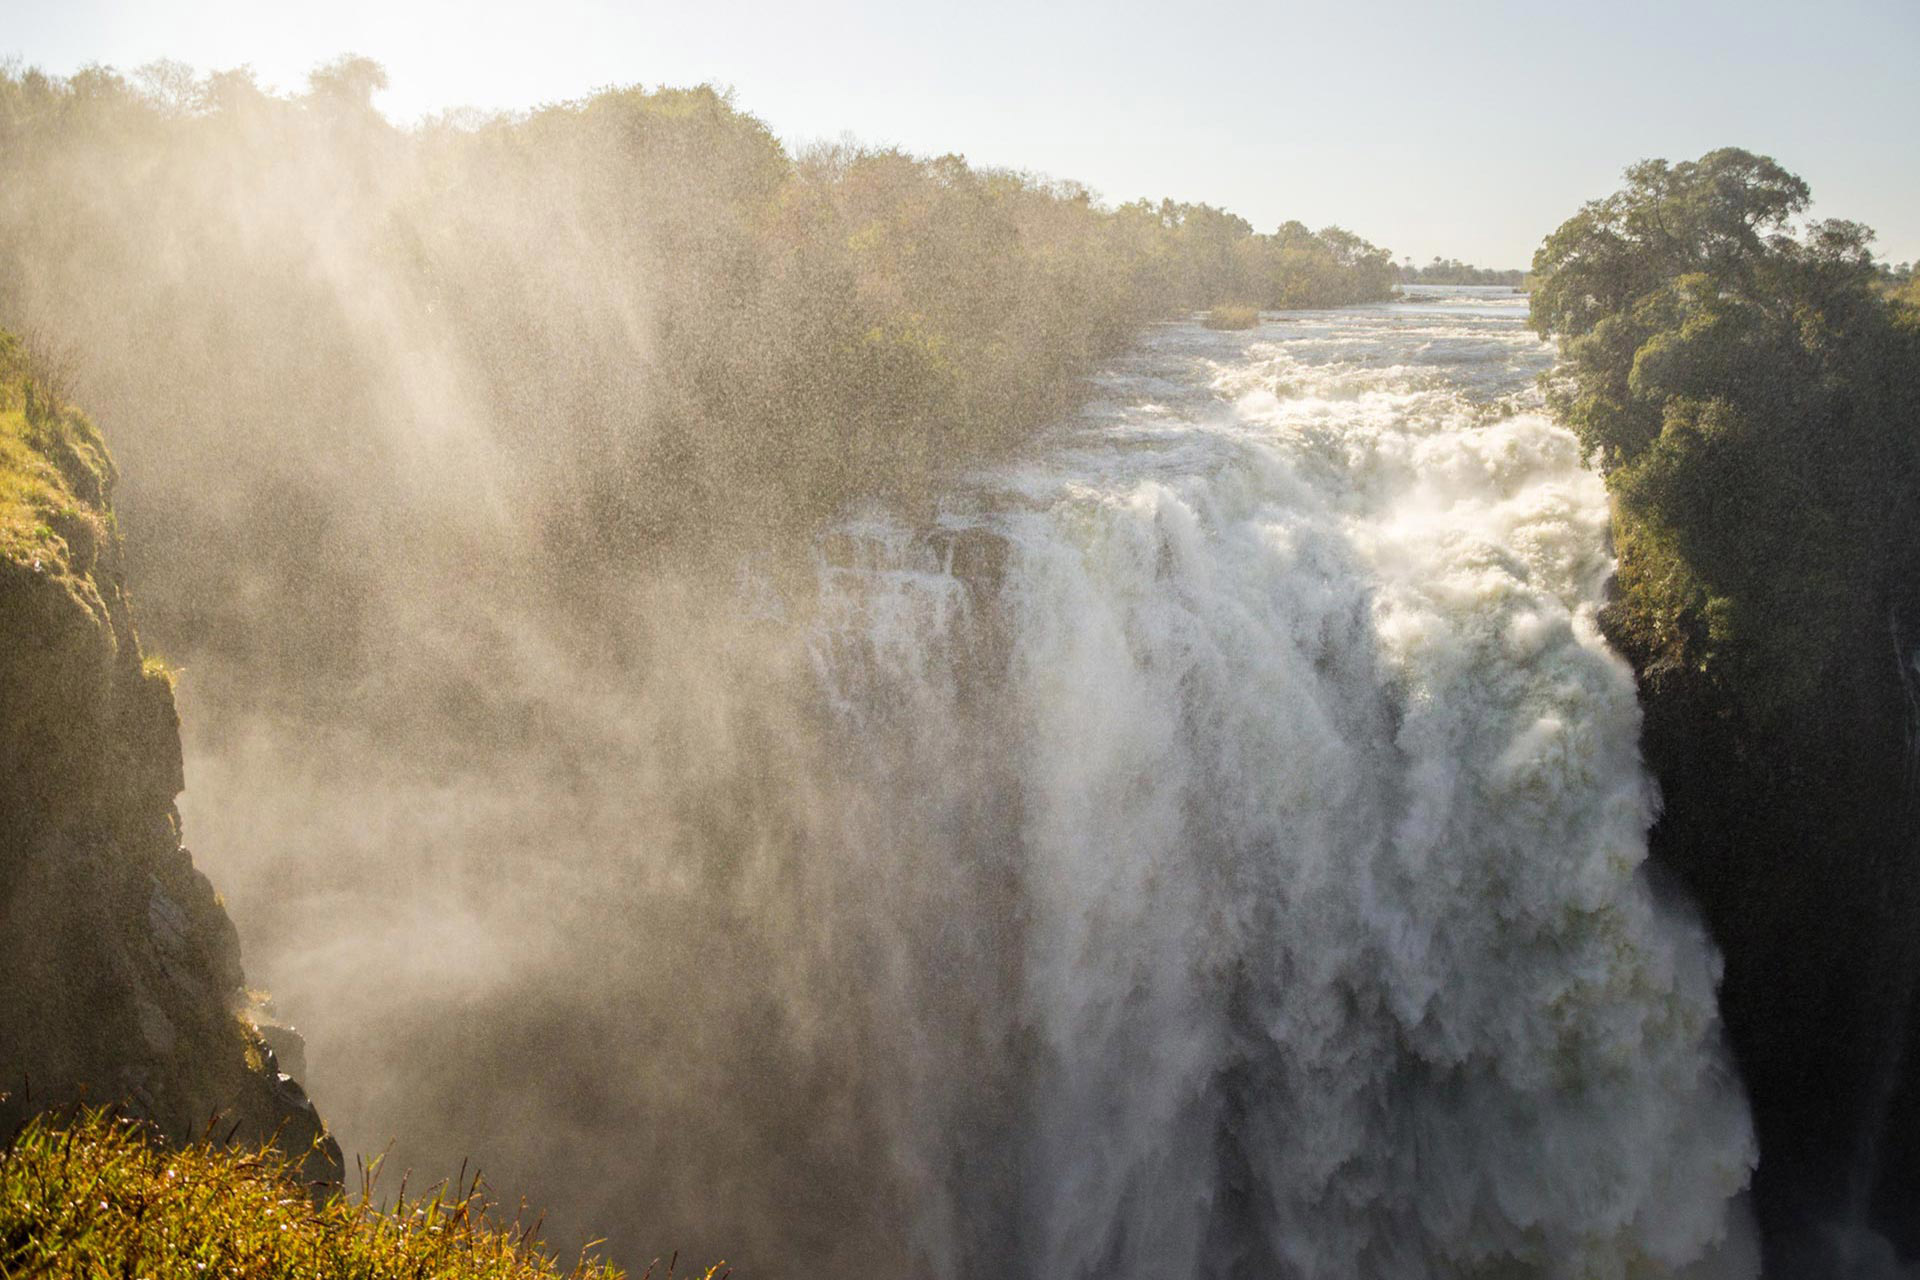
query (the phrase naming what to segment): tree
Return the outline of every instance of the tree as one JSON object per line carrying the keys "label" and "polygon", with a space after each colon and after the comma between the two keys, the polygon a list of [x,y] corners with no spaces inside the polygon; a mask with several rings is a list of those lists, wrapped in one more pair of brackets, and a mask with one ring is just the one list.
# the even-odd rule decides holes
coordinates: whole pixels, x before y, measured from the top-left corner
{"label": "tree", "polygon": [[372,111],[372,94],[390,87],[385,69],[374,59],[352,54],[345,54],[309,73],[309,90],[316,100],[368,112]]}
{"label": "tree", "polygon": [[1600,467],[1617,502],[1622,581],[1639,641],[1689,665],[1731,661],[1746,675],[1735,684],[1781,711],[1812,691],[1840,650],[1837,633],[1881,612],[1914,521],[1914,335],[1877,287],[1868,229],[1854,222],[1819,221],[1794,232],[1793,221],[1811,202],[1807,184],[1768,158],[1724,148],[1677,166],[1654,159],[1631,167],[1623,190],[1589,204],[1547,238],[1535,257],[1530,324],[1561,343],[1562,361],[1549,383],[1550,402]]}

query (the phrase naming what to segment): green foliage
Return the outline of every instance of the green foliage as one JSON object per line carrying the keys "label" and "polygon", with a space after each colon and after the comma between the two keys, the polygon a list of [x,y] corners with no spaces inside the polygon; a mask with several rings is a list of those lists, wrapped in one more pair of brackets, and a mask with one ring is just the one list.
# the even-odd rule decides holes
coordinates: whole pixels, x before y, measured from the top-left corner
{"label": "green foliage", "polygon": [[102,1110],[87,1110],[60,1124],[37,1117],[0,1153],[0,1274],[28,1276],[139,1276],[162,1280],[222,1277],[380,1280],[428,1276],[449,1280],[527,1280],[563,1276],[578,1280],[617,1280],[621,1273],[585,1257],[564,1271],[537,1243],[537,1225],[496,1220],[479,1178],[407,1201],[404,1184],[391,1209],[376,1207],[373,1177],[365,1178],[359,1196],[331,1195],[316,1202],[297,1178],[297,1165],[273,1149],[243,1150],[204,1139],[182,1150],[167,1150],[136,1125]]}
{"label": "green foliage", "polygon": [[63,379],[53,370],[54,362],[29,352],[29,345],[12,334],[0,330],[0,555],[53,577],[90,573],[94,555],[110,531],[107,503],[114,477],[113,465],[100,436],[86,416],[65,402]]}
{"label": "green foliage", "polygon": [[1390,253],[1335,225],[1311,233],[1299,222],[1287,222],[1268,240],[1268,262],[1265,272],[1272,285],[1268,305],[1278,308],[1314,308],[1384,300],[1393,296],[1397,275]]}
{"label": "green foliage", "polygon": [[[344,55],[334,61],[316,69],[309,76],[310,93],[315,100],[335,103],[348,109],[371,110],[372,93],[386,89],[389,83],[384,68],[370,58],[354,55]],[[188,94],[175,91],[175,100],[187,100]]]}
{"label": "green foliage", "polygon": [[1621,629],[1641,664],[1708,673],[1761,719],[1784,717],[1814,698],[1842,656],[1845,633],[1884,626],[1914,559],[1919,458],[1913,425],[1920,410],[1920,333],[1877,286],[1865,227],[1828,220],[1791,235],[1791,222],[1810,202],[1807,185],[1769,159],[1729,148],[1677,166],[1654,160],[1630,168],[1624,190],[1588,205],[1547,239],[1534,259],[1531,324],[1561,344],[1562,362],[1549,381],[1549,400],[1599,464],[1615,499],[1623,609]]}
{"label": "green foliage", "polygon": [[169,690],[176,689],[183,669],[162,655],[149,653],[143,657],[141,667],[143,678],[164,683]]}
{"label": "green foliage", "polygon": [[1904,278],[1890,281],[1887,290],[1889,297],[1912,311],[1920,311],[1920,274],[1909,271]]}

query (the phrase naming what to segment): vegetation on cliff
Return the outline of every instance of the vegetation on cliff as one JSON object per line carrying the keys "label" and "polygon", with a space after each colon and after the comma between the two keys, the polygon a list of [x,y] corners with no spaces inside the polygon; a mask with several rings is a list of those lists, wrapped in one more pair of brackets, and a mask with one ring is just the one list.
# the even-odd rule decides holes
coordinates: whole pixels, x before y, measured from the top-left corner
{"label": "vegetation on cliff", "polygon": [[103,826],[115,807],[94,804],[116,778],[167,786],[179,769],[161,742],[173,712],[165,677],[146,668],[125,605],[118,535],[109,501],[116,471],[99,434],[87,416],[63,401],[57,381],[14,334],[0,332],[0,602],[0,702],[9,712],[0,732],[0,802],[6,833],[24,839],[70,824]]}
{"label": "vegetation on cliff", "polygon": [[315,1200],[301,1182],[298,1166],[274,1149],[229,1148],[204,1138],[178,1149],[159,1145],[143,1127],[104,1110],[88,1110],[58,1122],[36,1118],[0,1154],[0,1276],[137,1276],[160,1280],[203,1280],[210,1276],[244,1276],[252,1280],[383,1280],[429,1276],[450,1280],[619,1280],[621,1272],[585,1259],[565,1270],[539,1246],[536,1223],[494,1219],[480,1180],[430,1189],[409,1202],[403,1187],[391,1208],[377,1208],[370,1177],[357,1197],[335,1194]]}
{"label": "vegetation on cliff", "polygon": [[1563,361],[1552,402],[1599,464],[1618,503],[1623,622],[1633,648],[1661,666],[1698,669],[1755,718],[1791,716],[1828,684],[1862,618],[1883,617],[1914,556],[1920,453],[1920,316],[1880,293],[1866,229],[1828,220],[1795,238],[1787,226],[1810,202],[1806,184],[1766,158],[1726,149],[1674,167],[1655,161],[1633,167],[1626,190],[1589,206],[1547,240],[1536,259],[1531,322],[1544,335],[1561,338]]}
{"label": "vegetation on cliff", "polygon": [[97,549],[108,532],[104,517],[105,497],[114,479],[112,465],[97,431],[85,416],[64,403],[54,378],[45,371],[45,361],[32,361],[18,336],[0,331],[0,555],[15,564],[40,565],[41,570],[70,590],[85,590]]}
{"label": "vegetation on cliff", "polygon": [[1727,959],[1722,1006],[1753,1104],[1763,1157],[1755,1187],[1772,1268],[1783,1274],[1826,1274],[1835,1223],[1873,1224],[1909,1253],[1920,1247],[1919,1189],[1920,1065],[1908,1047],[1920,958],[1920,826],[1915,823],[1916,659],[1920,632],[1920,312],[1882,284],[1863,226],[1835,220],[1794,228],[1811,201],[1808,185],[1767,158],[1728,148],[1680,165],[1650,160],[1628,170],[1625,188],[1584,208],[1547,239],[1533,261],[1532,326],[1562,346],[1548,399],[1600,467],[1613,500],[1618,579],[1603,626],[1640,675],[1645,751],[1665,799],[1652,850],[1692,891]]}

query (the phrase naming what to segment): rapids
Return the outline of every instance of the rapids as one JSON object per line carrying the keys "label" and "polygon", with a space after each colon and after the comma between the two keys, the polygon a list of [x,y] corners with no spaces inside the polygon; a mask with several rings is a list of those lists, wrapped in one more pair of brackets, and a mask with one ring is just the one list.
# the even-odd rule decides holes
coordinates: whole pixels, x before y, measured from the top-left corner
{"label": "rapids", "polygon": [[[1069,1277],[1354,1277],[1753,1274],[1758,1267],[1741,1193],[1757,1157],[1744,1101],[1722,1045],[1715,1000],[1718,961],[1692,912],[1650,882],[1644,837],[1658,802],[1638,760],[1635,685],[1594,626],[1611,568],[1604,492],[1568,434],[1543,415],[1533,380],[1552,360],[1507,290],[1416,289],[1399,305],[1271,316],[1245,334],[1167,324],[1101,381],[1099,400],[1033,458],[976,478],[930,538],[873,519],[824,542],[808,644],[850,774],[900,804],[875,818],[844,889],[926,923],[917,955],[872,974],[913,1034],[897,1065],[891,1155],[920,1179],[908,1219],[936,1273]],[[978,1081],[962,1090],[943,1067],[963,1021],[979,1048]],[[929,1000],[926,973],[963,977],[964,1001]]]}

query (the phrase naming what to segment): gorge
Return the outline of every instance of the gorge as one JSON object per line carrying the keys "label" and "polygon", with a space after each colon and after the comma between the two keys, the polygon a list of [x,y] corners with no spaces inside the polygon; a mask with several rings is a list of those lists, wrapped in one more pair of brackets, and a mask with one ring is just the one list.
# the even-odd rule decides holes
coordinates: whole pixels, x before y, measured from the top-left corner
{"label": "gorge", "polygon": [[[0,322],[24,331],[4,347],[5,817],[0,1046],[13,1121],[86,1085],[182,1141],[198,1112],[240,1104],[247,1142],[281,1133],[335,1174],[383,1151],[419,1185],[476,1162],[505,1201],[537,1204],[560,1251],[594,1240],[635,1271],[672,1250],[766,1275],[1229,1277],[1897,1277],[1920,1251],[1914,751],[1920,311],[1851,223],[1806,223],[1806,184],[1745,151],[1643,165],[1546,239],[1525,294],[1505,286],[1395,284],[1391,255],[1339,226],[1265,231],[1206,203],[1103,203],[1077,184],[847,142],[792,150],[715,88],[616,89],[518,114],[393,127],[371,107],[381,68],[345,57],[282,97],[248,75],[0,72]],[[270,1046],[265,994],[302,1031],[315,1113]]]}

